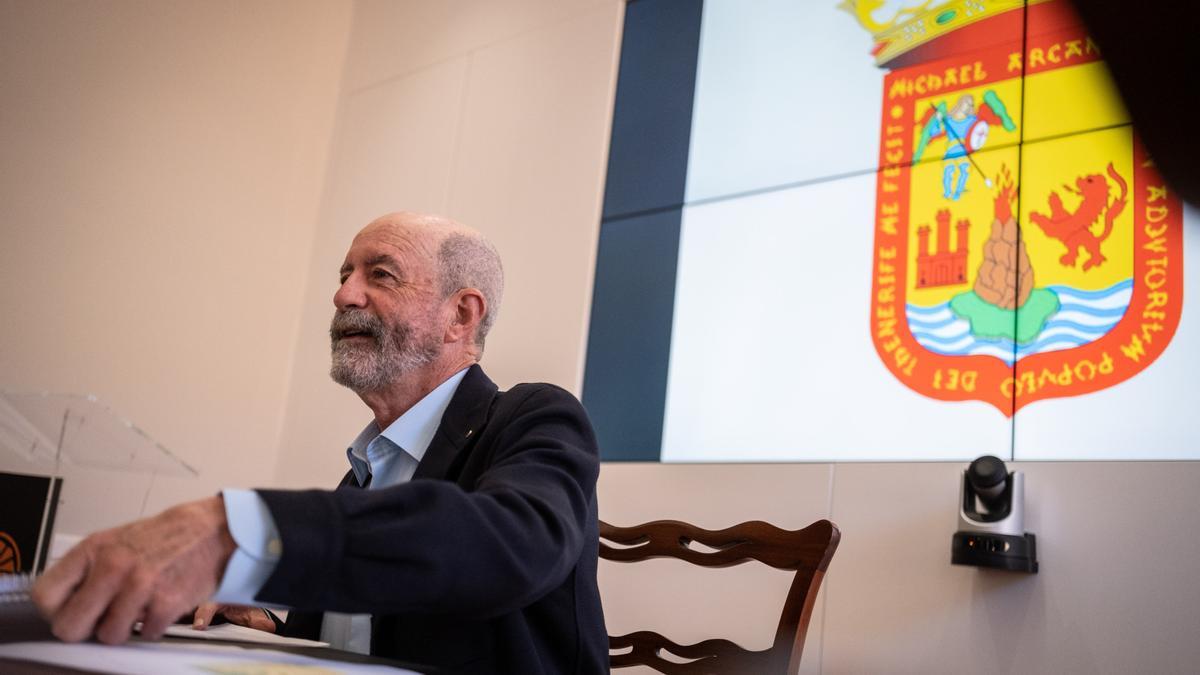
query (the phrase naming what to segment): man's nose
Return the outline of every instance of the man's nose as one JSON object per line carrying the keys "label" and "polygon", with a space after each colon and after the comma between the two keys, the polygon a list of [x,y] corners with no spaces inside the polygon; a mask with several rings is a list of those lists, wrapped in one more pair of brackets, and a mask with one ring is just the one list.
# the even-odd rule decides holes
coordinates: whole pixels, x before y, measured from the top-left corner
{"label": "man's nose", "polygon": [[340,310],[355,308],[362,308],[366,306],[366,298],[365,289],[358,275],[352,274],[340,285],[333,298],[334,303],[336,308]]}

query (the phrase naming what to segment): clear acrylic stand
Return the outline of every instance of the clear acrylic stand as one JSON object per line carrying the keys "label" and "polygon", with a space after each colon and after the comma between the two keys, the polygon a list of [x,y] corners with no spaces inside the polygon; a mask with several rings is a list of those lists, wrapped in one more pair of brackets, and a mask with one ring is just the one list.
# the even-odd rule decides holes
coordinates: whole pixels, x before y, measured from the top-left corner
{"label": "clear acrylic stand", "polygon": [[[76,521],[87,521],[95,512],[108,511],[119,513],[118,520],[143,516],[156,476],[195,478],[198,472],[131,422],[121,417],[92,395],[0,392],[0,471],[48,476],[63,480],[64,490],[79,496],[72,504],[75,514],[66,514],[61,508],[55,522],[62,523],[64,515],[74,515]],[[149,475],[138,506],[135,487],[138,475]],[[60,503],[73,502],[70,497],[60,497]]]}
{"label": "clear acrylic stand", "polygon": [[28,394],[0,392],[0,445],[17,454],[32,465],[58,467],[65,462],[87,467],[195,478],[199,473],[132,423],[122,418],[90,395],[36,393]]}

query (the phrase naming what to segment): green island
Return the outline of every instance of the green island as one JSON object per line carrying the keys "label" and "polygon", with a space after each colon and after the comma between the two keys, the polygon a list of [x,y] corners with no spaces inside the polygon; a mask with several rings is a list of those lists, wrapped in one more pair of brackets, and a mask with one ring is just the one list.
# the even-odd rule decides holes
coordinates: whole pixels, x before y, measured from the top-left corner
{"label": "green island", "polygon": [[1047,319],[1061,308],[1056,294],[1048,289],[1034,289],[1025,304],[1015,311],[998,307],[983,300],[973,290],[956,296],[950,302],[950,308],[958,316],[969,321],[971,333],[977,337],[989,339],[1005,338],[1013,340],[1019,345],[1033,341],[1041,331]]}

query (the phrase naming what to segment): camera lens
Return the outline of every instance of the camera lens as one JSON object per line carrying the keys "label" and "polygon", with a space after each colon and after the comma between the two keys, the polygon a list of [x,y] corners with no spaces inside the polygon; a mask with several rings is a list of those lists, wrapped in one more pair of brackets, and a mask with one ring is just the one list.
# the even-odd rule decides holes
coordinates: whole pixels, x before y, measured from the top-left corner
{"label": "camera lens", "polygon": [[1004,462],[995,456],[985,455],[974,460],[969,466],[967,472],[968,479],[977,491],[985,491],[1003,483],[1007,476],[1007,472]]}
{"label": "camera lens", "polygon": [[1000,504],[1008,474],[1004,461],[994,456],[986,455],[976,459],[969,465],[966,474],[969,483],[985,507],[989,509],[997,508]]}

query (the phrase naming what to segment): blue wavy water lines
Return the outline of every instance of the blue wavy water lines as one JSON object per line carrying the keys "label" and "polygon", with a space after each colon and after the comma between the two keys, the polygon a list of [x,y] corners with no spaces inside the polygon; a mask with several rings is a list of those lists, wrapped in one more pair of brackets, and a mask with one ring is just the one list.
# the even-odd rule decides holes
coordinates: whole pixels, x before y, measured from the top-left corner
{"label": "blue wavy water lines", "polygon": [[1095,341],[1110,331],[1123,317],[1132,295],[1132,279],[1127,279],[1101,291],[1085,291],[1064,286],[1046,287],[1058,296],[1061,304],[1059,311],[1050,317],[1034,342],[1018,346],[1010,339],[985,339],[971,335],[969,322],[955,315],[947,303],[929,307],[907,305],[906,314],[911,332],[921,345],[933,352],[946,355],[986,355],[998,358],[1009,364],[1020,358],[1034,354],[1074,348]]}
{"label": "blue wavy water lines", "polygon": [[1090,307],[1084,304],[1073,302],[1063,302],[1060,306],[1059,312],[1077,311],[1084,312],[1092,316],[1099,317],[1110,317],[1121,318],[1124,314],[1127,307],[1123,306],[1103,309]]}
{"label": "blue wavy water lines", "polygon": [[916,322],[921,326],[922,330],[929,331],[933,331],[950,326],[954,326],[962,320],[948,312],[950,316],[933,320],[918,320],[914,321],[913,316],[909,313],[909,322],[911,328]]}
{"label": "blue wavy water lines", "polygon": [[1121,291],[1132,291],[1133,279],[1126,279],[1106,289],[1091,291],[1083,290],[1061,285],[1052,285],[1045,288],[1054,292],[1064,302],[1070,299],[1078,299],[1082,301],[1101,301],[1117,295]]}

